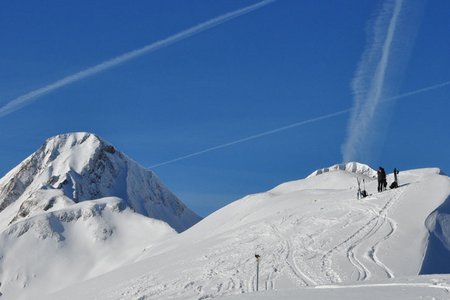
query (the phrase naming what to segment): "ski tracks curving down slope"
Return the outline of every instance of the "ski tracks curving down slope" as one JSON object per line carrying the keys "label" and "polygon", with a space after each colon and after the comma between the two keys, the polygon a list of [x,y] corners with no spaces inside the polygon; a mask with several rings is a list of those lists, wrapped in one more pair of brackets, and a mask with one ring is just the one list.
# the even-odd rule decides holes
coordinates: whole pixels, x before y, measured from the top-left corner
{"label": "ski tracks curving down slope", "polygon": [[[340,242],[327,251],[322,257],[322,261],[321,270],[329,282],[338,282],[352,280],[360,281],[370,279],[374,276],[377,278],[394,278],[394,273],[377,255],[378,251],[382,248],[385,241],[392,237],[395,232],[397,227],[396,222],[389,217],[389,213],[395,206],[401,197],[406,186],[397,190],[387,191],[361,200],[368,202],[364,210],[359,209],[359,216],[363,215],[365,217],[359,222],[355,219],[356,228],[352,231]],[[342,256],[345,256],[354,269],[348,279],[341,270],[333,270],[333,260],[339,261],[339,267],[342,263]]]}
{"label": "ski tracks curving down slope", "polygon": [[[348,249],[348,257],[358,257],[357,262],[360,266],[356,266],[358,268],[362,265],[363,273],[358,280],[364,280],[372,278],[372,274],[377,274],[377,277],[381,277],[394,278],[394,273],[390,268],[384,264],[377,254],[382,247],[384,242],[391,238],[397,228],[397,225],[395,221],[389,217],[389,212],[393,209],[403,193],[406,186],[397,190],[385,192],[387,195],[387,202],[380,210],[373,208],[370,210],[374,216],[367,224],[370,228],[370,230]],[[365,231],[365,228],[360,231]]]}

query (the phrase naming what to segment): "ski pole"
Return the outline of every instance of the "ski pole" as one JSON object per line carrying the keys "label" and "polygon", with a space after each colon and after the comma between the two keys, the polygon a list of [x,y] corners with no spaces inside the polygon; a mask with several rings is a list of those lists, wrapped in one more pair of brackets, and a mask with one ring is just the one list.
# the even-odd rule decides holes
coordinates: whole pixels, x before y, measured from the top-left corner
{"label": "ski pole", "polygon": [[259,289],[259,268],[260,258],[261,260],[260,255],[256,254],[255,253],[256,263],[257,261],[256,272],[256,291],[260,290]]}

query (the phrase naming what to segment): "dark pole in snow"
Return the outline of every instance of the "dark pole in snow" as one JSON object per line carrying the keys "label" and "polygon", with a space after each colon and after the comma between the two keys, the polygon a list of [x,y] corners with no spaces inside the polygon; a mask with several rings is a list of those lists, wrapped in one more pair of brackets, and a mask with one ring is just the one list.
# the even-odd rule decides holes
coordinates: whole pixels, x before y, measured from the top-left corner
{"label": "dark pole in snow", "polygon": [[259,264],[261,257],[260,259],[260,255],[256,254],[255,253],[256,263],[257,261],[256,277],[256,291],[260,290],[259,289]]}
{"label": "dark pole in snow", "polygon": [[356,178],[357,180],[358,187],[357,196],[358,201],[361,197],[361,191],[360,184],[360,180],[358,177]]}

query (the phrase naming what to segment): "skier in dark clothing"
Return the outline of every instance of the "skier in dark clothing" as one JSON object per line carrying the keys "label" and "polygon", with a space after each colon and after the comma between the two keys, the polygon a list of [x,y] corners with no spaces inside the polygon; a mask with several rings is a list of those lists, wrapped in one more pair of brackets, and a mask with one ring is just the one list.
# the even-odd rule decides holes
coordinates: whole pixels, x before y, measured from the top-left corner
{"label": "skier in dark clothing", "polygon": [[387,183],[386,178],[386,174],[384,168],[380,167],[379,168],[377,172],[378,186],[378,192],[382,192],[386,187]]}

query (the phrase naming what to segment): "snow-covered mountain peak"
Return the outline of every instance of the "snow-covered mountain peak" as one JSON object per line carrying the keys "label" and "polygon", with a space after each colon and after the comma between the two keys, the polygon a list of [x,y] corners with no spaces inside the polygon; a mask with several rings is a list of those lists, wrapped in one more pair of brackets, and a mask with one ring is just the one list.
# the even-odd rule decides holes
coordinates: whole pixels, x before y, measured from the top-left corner
{"label": "snow-covered mountain peak", "polygon": [[310,174],[307,178],[323,174],[324,173],[336,171],[343,171],[357,174],[364,175],[370,177],[376,177],[376,171],[369,166],[368,165],[356,162],[350,162],[346,163],[336,164],[327,168],[322,168],[317,170]]}
{"label": "snow-covered mountain peak", "polygon": [[[40,148],[7,174],[0,181],[0,294],[12,299],[29,298],[22,291],[26,286],[28,295],[33,295],[35,288],[45,286],[44,290],[48,292],[114,269],[135,258],[153,243],[176,235],[175,231],[182,232],[201,219],[180,201],[157,177],[153,172],[140,166],[109,143],[93,134],[80,132],[60,135],[47,139]],[[46,284],[58,281],[58,285]],[[70,275],[62,277],[69,270]]]}
{"label": "snow-covered mountain peak", "polygon": [[173,194],[166,188],[153,172],[142,167],[109,144],[93,134],[80,132],[59,135],[48,139],[38,150],[0,180],[0,213],[5,211],[4,215],[9,215],[11,222],[43,212],[54,206],[62,207],[69,206],[82,201],[88,201],[105,197],[117,197],[123,199],[126,205],[140,214],[165,221],[177,231],[183,231],[197,222],[200,218],[190,210]]}
{"label": "snow-covered mountain peak", "polygon": [[43,152],[45,164],[49,164],[59,157],[59,161],[64,163],[64,167],[72,169],[76,172],[81,173],[84,167],[89,164],[89,160],[91,160],[98,149],[100,149],[113,154],[115,151],[114,147],[93,134],[81,132],[64,134],[47,139],[46,141],[39,151]]}

